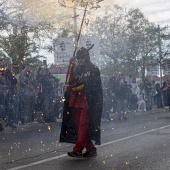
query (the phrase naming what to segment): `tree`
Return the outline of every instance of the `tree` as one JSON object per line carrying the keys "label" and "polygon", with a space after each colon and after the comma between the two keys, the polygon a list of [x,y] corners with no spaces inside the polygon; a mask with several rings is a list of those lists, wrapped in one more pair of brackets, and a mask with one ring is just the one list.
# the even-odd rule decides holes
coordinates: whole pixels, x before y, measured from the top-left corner
{"label": "tree", "polygon": [[[32,25],[24,19],[24,13],[26,9],[25,9],[19,4],[15,4],[15,6],[10,6],[10,8],[8,8],[7,2],[1,3],[0,8],[0,17],[1,26],[0,45],[0,49],[2,49],[0,52],[1,58],[3,58],[10,57],[11,61],[16,64],[19,65],[27,63],[28,64],[32,65],[41,63],[40,58],[45,57],[39,54],[40,49],[44,48],[43,46],[43,42],[52,40],[53,35],[55,32],[54,27],[53,27],[48,23],[44,22],[40,22],[34,25]],[[19,9],[19,11],[16,10]]]}
{"label": "tree", "polygon": [[120,68],[119,65],[121,59],[124,55],[125,49],[125,40],[124,42],[125,34],[124,20],[125,18],[125,9],[122,8],[118,6],[114,6],[114,8],[108,7],[104,16],[105,17],[98,17],[95,24],[91,25],[91,30],[97,35],[99,35],[100,41],[101,54],[103,57],[106,56],[110,58],[114,61],[115,67],[115,71],[120,71],[119,68]]}
{"label": "tree", "polygon": [[136,10],[130,10],[128,13],[128,32],[129,36],[128,40],[130,47],[131,50],[130,53],[127,53],[127,57],[128,55],[130,56],[131,55],[132,60],[134,64],[131,65],[133,65],[135,69],[136,75],[138,75],[138,70],[141,70],[141,75],[143,80],[145,76],[145,70],[147,66],[156,64],[154,58],[156,54],[157,42],[156,36],[155,33],[155,26],[152,22],[151,24],[138,9],[134,9]]}
{"label": "tree", "polygon": [[132,9],[128,10],[119,6],[115,5],[114,7],[107,7],[106,11],[105,16],[97,17],[96,24],[91,26],[93,32],[100,37],[101,50],[101,54],[103,57],[107,56],[113,60],[113,66],[116,72],[122,72],[125,74],[127,73],[135,76],[139,76],[139,70],[145,70],[146,66],[150,64],[150,61],[155,57],[156,53],[157,45],[157,41],[155,33],[155,25],[147,20],[143,14],[139,9]]}

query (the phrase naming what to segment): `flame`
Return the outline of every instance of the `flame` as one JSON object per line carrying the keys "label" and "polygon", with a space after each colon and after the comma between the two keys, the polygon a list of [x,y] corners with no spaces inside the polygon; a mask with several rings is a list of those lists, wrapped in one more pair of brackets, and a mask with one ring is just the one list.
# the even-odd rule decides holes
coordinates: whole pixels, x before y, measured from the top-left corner
{"label": "flame", "polygon": [[51,127],[49,125],[48,128],[49,132],[51,129]]}
{"label": "flame", "polygon": [[62,98],[62,102],[66,101],[66,99],[64,98]]}

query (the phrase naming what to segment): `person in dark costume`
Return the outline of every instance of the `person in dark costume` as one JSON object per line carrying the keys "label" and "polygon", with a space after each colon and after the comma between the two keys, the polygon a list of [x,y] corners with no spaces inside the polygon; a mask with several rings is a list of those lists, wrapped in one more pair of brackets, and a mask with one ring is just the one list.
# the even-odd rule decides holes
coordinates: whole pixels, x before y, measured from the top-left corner
{"label": "person in dark costume", "polygon": [[[97,66],[96,66],[90,61],[89,50],[83,47],[77,51],[76,58],[79,63],[76,67],[75,63],[70,76],[70,82],[65,93],[65,99],[63,113],[63,120],[61,130],[60,138],[60,142],[75,143],[75,146],[73,147],[73,151],[66,153],[72,157],[87,157],[96,156],[97,154],[96,148],[91,140],[95,141],[96,146],[101,144],[100,137],[100,127],[102,111],[103,99],[102,85],[101,83],[100,72]],[[84,148],[86,148],[86,152],[82,153]]]}

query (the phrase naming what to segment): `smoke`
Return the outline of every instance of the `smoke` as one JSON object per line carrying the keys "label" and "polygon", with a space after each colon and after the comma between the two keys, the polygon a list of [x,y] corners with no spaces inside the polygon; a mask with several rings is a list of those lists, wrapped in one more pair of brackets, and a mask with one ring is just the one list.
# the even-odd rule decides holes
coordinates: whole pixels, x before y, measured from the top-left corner
{"label": "smoke", "polygon": [[43,0],[39,1],[35,0],[17,0],[19,1],[21,6],[23,10],[23,14],[24,20],[25,20],[30,23],[35,24],[41,22],[54,22],[56,19],[56,14],[58,10],[57,8],[59,7],[58,3],[57,3],[53,0]]}
{"label": "smoke", "polygon": [[98,3],[100,9],[96,8],[95,7],[97,7],[96,2],[96,0],[13,0],[20,6],[20,9],[23,9],[19,12],[23,14],[23,19],[27,22],[33,25],[36,25],[37,23],[44,22],[61,24],[65,22],[71,21],[73,16],[73,8],[75,4],[73,3],[76,1],[76,6],[78,13],[77,11],[78,15],[80,12],[80,18],[82,13],[83,14],[82,10],[84,10],[84,7],[88,1],[89,7],[90,10],[90,7],[94,6],[94,8],[91,10],[94,10],[93,14],[96,15],[99,11],[103,10],[105,6],[110,5],[115,3],[115,0],[105,0]]}

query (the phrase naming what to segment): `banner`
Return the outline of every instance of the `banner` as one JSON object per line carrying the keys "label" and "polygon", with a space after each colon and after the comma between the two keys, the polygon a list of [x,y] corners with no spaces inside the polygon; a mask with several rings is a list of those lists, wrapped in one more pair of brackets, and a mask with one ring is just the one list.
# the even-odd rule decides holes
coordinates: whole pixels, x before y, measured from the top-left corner
{"label": "banner", "polygon": [[147,76],[152,75],[159,75],[159,66],[149,66],[151,67],[147,67]]}
{"label": "banner", "polygon": [[[68,64],[69,62],[70,57],[72,57],[74,50],[75,47],[74,46],[73,39],[71,38],[59,38],[54,41],[54,64]],[[89,51],[91,60],[94,64],[97,64],[99,61],[100,50],[99,39],[97,36],[81,36],[80,40],[79,41],[78,49],[80,49],[82,47],[88,48],[91,47],[92,44],[94,44],[94,47]]]}
{"label": "banner", "polygon": [[54,42],[54,64],[65,64],[69,63],[70,56],[71,57],[72,57],[74,49],[73,42],[72,38],[58,38],[60,39],[56,39]]}

